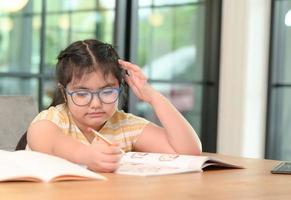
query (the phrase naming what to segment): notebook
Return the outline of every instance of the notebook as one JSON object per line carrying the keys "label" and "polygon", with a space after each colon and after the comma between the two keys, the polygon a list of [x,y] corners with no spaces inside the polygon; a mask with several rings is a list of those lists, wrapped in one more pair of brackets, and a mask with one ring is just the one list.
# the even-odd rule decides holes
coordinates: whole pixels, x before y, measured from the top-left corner
{"label": "notebook", "polygon": [[54,156],[38,152],[32,151],[16,151],[12,152],[8,151],[0,150],[0,159],[1,163],[0,168],[0,181],[22,181],[45,182],[49,182],[73,180],[106,180],[105,177],[97,173],[91,171],[81,166],[68,161],[59,157]]}
{"label": "notebook", "polygon": [[235,164],[216,159],[206,156],[193,156],[189,155],[167,154],[156,153],[136,152],[129,152],[122,156],[119,168],[114,173],[127,175],[146,176],[152,176],[173,174],[184,173],[197,172],[201,172],[205,169],[210,167],[236,169],[242,169],[243,167]]}

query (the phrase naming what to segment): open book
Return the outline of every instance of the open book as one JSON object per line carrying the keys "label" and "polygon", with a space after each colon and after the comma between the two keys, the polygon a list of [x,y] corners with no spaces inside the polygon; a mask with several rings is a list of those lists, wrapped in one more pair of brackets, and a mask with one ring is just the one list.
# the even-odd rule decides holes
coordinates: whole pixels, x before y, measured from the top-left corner
{"label": "open book", "polygon": [[201,172],[205,168],[209,166],[214,166],[228,168],[243,168],[243,167],[225,162],[220,160],[215,159],[205,156],[192,156],[188,155],[166,154],[153,153],[133,152],[129,152],[123,155],[122,159],[120,163],[120,167],[114,173],[120,174],[146,176],[162,175],[182,173],[191,172]]}
{"label": "open book", "polygon": [[12,152],[0,150],[0,181],[24,181],[47,182],[51,182],[67,180],[106,180],[106,178],[83,167],[58,157],[50,155],[32,151],[16,151]]}

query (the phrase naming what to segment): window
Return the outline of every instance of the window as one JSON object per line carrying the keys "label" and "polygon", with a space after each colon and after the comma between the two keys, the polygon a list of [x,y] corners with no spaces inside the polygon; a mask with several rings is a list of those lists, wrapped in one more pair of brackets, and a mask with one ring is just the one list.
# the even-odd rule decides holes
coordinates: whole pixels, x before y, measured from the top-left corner
{"label": "window", "polygon": [[80,40],[87,38],[97,38],[112,44],[113,40],[113,33],[115,17],[115,0],[99,0],[75,1],[63,0],[65,1],[52,0],[48,1],[44,0],[30,0],[22,10],[17,12],[0,12],[0,23],[3,24],[0,29],[0,47],[1,51],[0,60],[0,94],[33,95],[39,102],[39,108],[42,109],[46,107],[50,104],[54,88],[55,89],[54,72],[57,56],[60,50],[64,48],[73,41]]}
{"label": "window", "polygon": [[[203,146],[205,151],[216,151],[217,106],[218,94],[218,68],[219,58],[218,53],[219,39],[220,1],[194,0],[185,0],[181,1],[167,0],[146,0],[138,1],[137,5],[132,5],[134,16],[136,15],[137,22],[133,22],[131,36],[131,54],[128,58],[139,64],[147,75],[152,86],[165,95],[187,119],[195,129],[202,140]],[[129,111],[159,123],[153,111],[149,105],[138,100],[132,93],[130,96]]]}
{"label": "window", "polygon": [[[205,151],[216,152],[216,146],[218,86],[220,26],[221,0],[142,0],[138,1],[92,0],[83,1],[79,0],[30,0],[22,10],[15,12],[0,12],[0,47],[1,51],[0,58],[0,94],[31,95],[38,99],[40,111],[50,104],[55,86],[54,73],[56,58],[60,50],[64,48],[71,42],[88,38],[97,38],[103,41],[115,44],[122,58],[136,63],[142,67],[149,78],[150,83],[158,90],[168,97],[171,101],[193,126],[202,140]],[[156,117],[146,104],[138,101],[131,93],[126,108],[131,112],[157,122]]]}
{"label": "window", "polygon": [[271,48],[271,52],[269,88],[268,118],[267,133],[266,158],[285,160],[291,160],[291,149],[290,145],[291,137],[291,125],[290,121],[291,117],[291,60],[290,54],[291,50],[291,0],[273,0],[272,24],[273,24],[271,35],[272,35]]}
{"label": "window", "polygon": [[24,95],[31,95],[37,98],[38,84],[37,80],[38,66],[39,66],[40,40],[40,12],[41,8],[40,4],[34,4],[30,1],[23,10],[19,12],[11,13],[2,11],[0,14],[0,21],[1,25],[0,32],[0,78],[0,94],[11,95],[15,94]]}

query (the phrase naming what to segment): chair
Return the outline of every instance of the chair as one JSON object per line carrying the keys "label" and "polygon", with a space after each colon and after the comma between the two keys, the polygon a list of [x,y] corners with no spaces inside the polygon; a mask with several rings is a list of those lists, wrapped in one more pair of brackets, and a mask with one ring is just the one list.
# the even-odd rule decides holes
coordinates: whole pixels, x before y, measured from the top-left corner
{"label": "chair", "polygon": [[15,149],[16,145],[21,137],[26,140],[26,135],[23,135],[26,131],[29,125],[32,120],[36,115],[38,111],[36,101],[30,96],[0,96],[0,111],[1,109],[0,116],[0,149],[5,150],[12,151]]}

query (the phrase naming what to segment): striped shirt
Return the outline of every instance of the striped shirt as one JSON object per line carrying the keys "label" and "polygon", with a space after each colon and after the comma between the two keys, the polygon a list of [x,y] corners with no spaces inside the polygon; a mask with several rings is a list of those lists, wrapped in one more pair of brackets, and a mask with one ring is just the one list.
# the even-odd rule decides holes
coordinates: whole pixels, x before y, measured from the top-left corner
{"label": "striped shirt", "polygon": [[[121,148],[125,151],[133,151],[134,144],[146,125],[150,122],[145,119],[126,112],[117,110],[113,115],[104,125],[98,132],[111,141],[115,141],[121,144]],[[85,144],[90,145],[90,143],[77,126],[74,121],[67,108],[65,104],[61,104],[54,107],[50,107],[50,108],[39,113],[34,119],[32,123],[42,120],[48,120],[52,122],[58,126],[62,130],[63,134],[70,136],[76,139]],[[27,145],[27,150],[31,149]]]}

